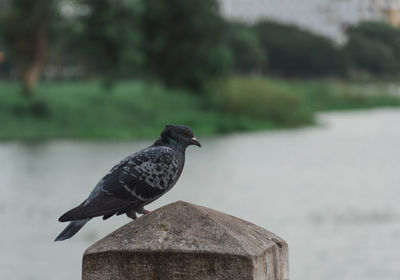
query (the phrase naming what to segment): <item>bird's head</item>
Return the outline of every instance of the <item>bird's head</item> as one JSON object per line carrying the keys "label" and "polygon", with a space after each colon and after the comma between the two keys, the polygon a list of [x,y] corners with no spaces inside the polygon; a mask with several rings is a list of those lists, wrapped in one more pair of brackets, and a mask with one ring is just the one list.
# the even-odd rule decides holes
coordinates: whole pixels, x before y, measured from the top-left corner
{"label": "bird's head", "polygon": [[195,145],[201,147],[201,145],[198,140],[194,137],[193,131],[188,127],[183,125],[174,125],[168,124],[162,132],[161,134],[161,138],[164,143],[180,146],[181,146],[185,148],[190,145]]}

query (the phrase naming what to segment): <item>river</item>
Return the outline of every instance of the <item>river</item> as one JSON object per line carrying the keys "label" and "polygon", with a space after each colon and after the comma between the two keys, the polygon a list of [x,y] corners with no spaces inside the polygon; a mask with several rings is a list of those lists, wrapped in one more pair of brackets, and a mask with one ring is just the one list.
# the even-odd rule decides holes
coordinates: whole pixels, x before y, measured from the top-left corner
{"label": "river", "polygon": [[[301,129],[231,135],[200,139],[203,148],[192,147],[188,149],[185,169],[179,182],[169,193],[148,207],[152,210],[176,200],[183,200],[216,209],[253,222],[279,235],[289,243],[291,279],[308,280],[400,279],[400,109],[379,109],[362,111],[325,113],[318,116],[318,125]],[[0,279],[33,280],[56,279],[80,279],[82,254],[89,245],[129,221],[125,216],[115,217],[106,221],[99,219],[92,220],[72,239],[62,242],[52,242],[65,225],[57,222],[57,218],[65,211],[81,202],[104,173],[121,158],[147,145],[150,141],[130,142],[87,142],[58,140],[38,143],[12,142],[0,142],[0,221]]]}

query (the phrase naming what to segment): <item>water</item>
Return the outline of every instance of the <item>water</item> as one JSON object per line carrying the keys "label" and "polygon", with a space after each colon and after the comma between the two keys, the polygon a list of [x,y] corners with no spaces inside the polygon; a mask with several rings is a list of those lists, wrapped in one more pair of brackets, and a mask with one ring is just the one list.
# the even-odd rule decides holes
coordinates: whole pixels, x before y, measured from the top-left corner
{"label": "water", "polygon": [[[333,279],[400,279],[400,205],[398,201],[400,197],[400,110],[382,109],[367,111],[328,113],[319,116],[320,126],[296,130],[232,135],[201,140],[203,148],[192,147],[188,150],[186,166],[181,179],[172,191],[147,208],[151,210],[177,200],[184,200],[216,209],[253,222],[270,230],[284,238],[289,243],[291,279]],[[36,143],[9,142],[0,144],[0,218],[1,222],[0,241],[0,279],[80,279],[82,254],[90,244],[129,221],[126,217],[115,217],[106,221],[94,219],[72,240],[54,243],[53,239],[66,226],[57,222],[59,215],[82,201],[98,180],[113,164],[126,155],[147,145],[148,141],[129,143],[52,141]]]}

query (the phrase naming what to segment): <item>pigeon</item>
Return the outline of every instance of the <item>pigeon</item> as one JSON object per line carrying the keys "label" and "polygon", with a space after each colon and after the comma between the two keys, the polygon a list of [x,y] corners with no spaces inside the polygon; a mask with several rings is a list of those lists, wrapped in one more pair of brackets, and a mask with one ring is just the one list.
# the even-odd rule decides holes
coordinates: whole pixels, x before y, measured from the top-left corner
{"label": "pigeon", "polygon": [[182,125],[172,125],[168,124],[162,132],[160,137],[150,146],[125,158],[112,168],[97,184],[88,197],[81,204],[65,213],[59,218],[59,222],[70,222],[68,226],[58,235],[55,241],[60,241],[68,239],[75,235],[89,220],[95,217],[102,216],[104,220],[109,218],[114,215],[119,215],[124,214],[133,219],[137,218],[136,213],[141,214],[146,214],[150,212],[143,207],[160,197],[168,191],[175,185],[181,174],[184,166],[186,148],[190,145],[195,145],[201,147],[200,143],[194,136],[192,131],[189,127]]}

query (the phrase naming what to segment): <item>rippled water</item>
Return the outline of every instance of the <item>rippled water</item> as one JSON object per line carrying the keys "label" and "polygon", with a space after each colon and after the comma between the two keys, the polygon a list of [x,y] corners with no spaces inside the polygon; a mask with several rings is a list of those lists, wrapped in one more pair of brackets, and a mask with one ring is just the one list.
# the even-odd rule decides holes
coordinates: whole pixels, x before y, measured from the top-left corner
{"label": "rippled water", "polygon": [[[150,206],[150,210],[177,200],[184,200],[216,209],[253,222],[270,230],[284,238],[289,243],[291,279],[333,279],[400,279],[400,149],[400,111],[392,109],[321,114],[319,126],[297,130],[233,135],[206,139],[200,139],[203,145],[201,149],[194,147],[188,150],[186,165],[181,179],[173,190]],[[88,142],[52,141],[36,143],[24,143],[12,142],[0,144],[0,218],[1,222],[0,239],[0,279],[79,279],[81,271],[81,258],[84,251],[90,244],[129,221],[126,217],[115,217],[106,221],[98,219],[92,221],[72,240],[54,243],[53,239],[66,225],[56,222],[59,215],[82,201],[99,179],[113,164],[126,155],[146,146],[149,142],[98,143]]]}

